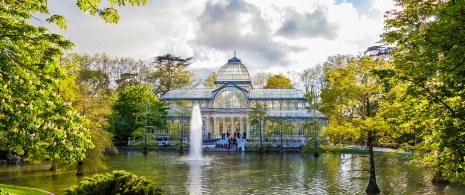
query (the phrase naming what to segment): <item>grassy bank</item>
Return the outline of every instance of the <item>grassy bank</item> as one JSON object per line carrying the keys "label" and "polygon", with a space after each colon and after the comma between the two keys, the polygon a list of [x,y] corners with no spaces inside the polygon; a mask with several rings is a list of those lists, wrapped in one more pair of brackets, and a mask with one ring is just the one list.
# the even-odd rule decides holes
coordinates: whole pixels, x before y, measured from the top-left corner
{"label": "grassy bank", "polygon": [[[368,155],[369,151],[365,149],[351,148],[333,147],[323,147],[321,148],[324,152],[335,153],[341,153],[360,154],[364,154]],[[406,158],[411,159],[415,155],[403,153],[393,152],[375,151],[374,150],[374,154],[381,154],[386,155],[386,154],[394,156]]]}
{"label": "grassy bank", "polygon": [[51,194],[44,191],[38,190],[40,189],[35,189],[26,187],[14,186],[12,185],[0,184],[0,195],[8,194],[21,195],[47,195]]}

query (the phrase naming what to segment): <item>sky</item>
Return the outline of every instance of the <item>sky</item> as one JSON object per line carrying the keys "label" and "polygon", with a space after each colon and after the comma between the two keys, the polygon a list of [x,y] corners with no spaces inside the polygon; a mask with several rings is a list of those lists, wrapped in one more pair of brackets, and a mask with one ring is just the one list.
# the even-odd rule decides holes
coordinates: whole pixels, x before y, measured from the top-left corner
{"label": "sky", "polygon": [[[51,14],[63,15],[69,24],[67,30],[60,30],[52,24],[43,24],[56,33],[61,34],[75,43],[74,52],[91,54],[98,53],[106,53],[110,55],[152,61],[154,57],[168,53],[185,58],[194,57],[189,68],[200,78],[204,78],[211,72],[217,72],[237,51],[237,56],[248,69],[251,77],[260,71],[285,74],[290,71],[299,72],[323,62],[330,56],[341,54],[360,54],[370,46],[377,45],[383,30],[383,13],[395,6],[391,0],[199,0],[148,0],[145,6],[133,6],[115,7],[120,15],[120,21],[116,24],[105,23],[100,17],[90,15],[79,10],[75,0],[50,0],[48,6]],[[102,8],[108,3],[103,0]]]}

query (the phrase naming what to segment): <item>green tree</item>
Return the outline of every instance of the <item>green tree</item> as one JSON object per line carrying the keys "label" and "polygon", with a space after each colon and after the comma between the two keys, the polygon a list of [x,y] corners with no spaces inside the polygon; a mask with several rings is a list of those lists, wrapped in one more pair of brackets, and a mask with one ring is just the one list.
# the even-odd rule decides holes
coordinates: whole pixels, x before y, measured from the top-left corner
{"label": "green tree", "polygon": [[204,84],[204,87],[212,89],[215,88],[214,80],[215,82],[217,78],[217,73],[215,72],[211,72],[204,81],[203,86]]}
{"label": "green tree", "polygon": [[198,78],[196,77],[194,72],[187,70],[187,72],[186,76],[187,76],[189,81],[188,82],[186,86],[184,88],[192,89],[196,88],[202,84],[203,82],[204,81],[200,78]]}
{"label": "green tree", "polygon": [[118,94],[118,97],[115,103],[112,107],[113,113],[110,118],[111,122],[111,126],[110,130],[115,136],[118,141],[125,142],[129,137],[134,136],[138,137],[142,135],[143,129],[145,129],[146,104],[147,104],[151,114],[147,114],[148,118],[147,125],[156,128],[164,128],[166,113],[166,106],[157,99],[153,92],[150,85],[143,85],[139,83],[138,85],[126,88],[126,89]]}
{"label": "green tree", "polygon": [[[9,150],[21,154],[27,151],[28,160],[39,162],[47,158],[60,159],[69,163],[79,161],[85,158],[85,152],[92,147],[89,131],[84,127],[85,119],[79,116],[69,103],[64,101],[60,96],[59,85],[66,77],[59,65],[59,57],[63,55],[63,51],[71,48],[73,44],[60,35],[50,33],[46,28],[33,26],[28,22],[33,14],[42,13],[48,14],[47,1],[8,1],[0,1],[0,47],[1,51],[0,58],[0,100],[2,105],[0,109],[0,150]],[[46,21],[55,23],[62,27],[67,27],[62,16],[53,15]]]}
{"label": "green tree", "polygon": [[319,132],[317,128],[319,122],[317,117],[316,112],[317,107],[321,104],[319,95],[316,93],[318,93],[315,89],[314,91],[314,86],[312,83],[311,87],[311,91],[308,93],[307,94],[308,102],[312,103],[311,104],[307,109],[307,112],[312,113],[313,117],[313,121],[314,137],[313,135],[314,146],[313,151],[314,149],[314,157],[316,157],[316,158],[320,156],[318,150],[318,134]]}
{"label": "green tree", "polygon": [[156,70],[152,76],[157,82],[156,94],[160,97],[169,91],[176,89],[181,89],[188,85],[190,80],[190,75],[188,75],[189,71],[185,68],[190,65],[189,61],[193,58],[183,58],[169,54],[164,55],[155,57],[154,66],[155,64]]}
{"label": "green tree", "polygon": [[184,147],[183,143],[184,137],[186,133],[184,132],[188,132],[186,125],[188,126],[187,118],[190,117],[193,105],[190,102],[183,100],[179,101],[178,100],[175,104],[175,108],[174,115],[176,117],[180,120],[179,125],[180,123],[180,130],[179,128],[180,138],[180,153],[184,153]]}
{"label": "green tree", "polygon": [[248,114],[251,122],[256,121],[254,120],[258,121],[259,131],[259,147],[260,147],[259,151],[260,153],[264,152],[264,149],[262,145],[263,137],[263,128],[265,121],[265,120],[268,116],[268,109],[265,104],[261,103],[257,103]]}
{"label": "green tree", "polygon": [[373,144],[375,141],[376,134],[381,134],[386,131],[387,127],[384,116],[379,113],[380,108],[379,103],[383,97],[384,93],[384,89],[382,83],[374,73],[377,70],[385,68],[386,64],[382,58],[362,57],[355,57],[349,58],[338,56],[343,58],[337,61],[343,63],[334,64],[328,63],[329,68],[325,77],[328,87],[323,89],[322,96],[322,107],[326,107],[325,112],[334,123],[329,124],[330,128],[326,129],[326,131],[341,129],[349,127],[357,130],[363,135],[367,135],[367,143],[369,150],[369,171],[370,175],[368,187],[364,190],[368,193],[379,193],[380,191],[376,181],[376,169],[373,151]]}
{"label": "green tree", "polygon": [[137,114],[136,126],[137,128],[132,134],[133,139],[141,138],[144,140],[143,147],[143,153],[148,155],[148,146],[152,144],[147,142],[149,138],[156,138],[154,137],[148,137],[149,130],[159,130],[167,128],[167,114],[168,116],[167,109],[168,109],[166,103],[161,101],[153,101],[153,98],[156,98],[155,95],[150,95],[144,97],[143,103],[139,104],[138,110],[143,111]]}
{"label": "green tree", "polygon": [[268,78],[267,82],[264,88],[271,89],[290,89],[294,88],[290,80],[283,75],[281,74],[277,75],[274,75]]}
{"label": "green tree", "polygon": [[61,82],[60,87],[61,95],[65,101],[70,102],[79,114],[87,119],[87,123],[83,125],[90,130],[91,136],[93,139],[94,148],[86,151],[86,159],[78,161],[77,174],[80,176],[84,174],[84,167],[90,172],[94,172],[106,168],[104,161],[105,157],[104,153],[112,153],[116,152],[112,141],[113,135],[106,130],[110,127],[107,118],[111,113],[109,101],[110,96],[107,94],[108,88],[108,78],[99,71],[86,70],[90,66],[81,66],[79,65],[87,62],[86,57],[76,54],[71,54],[61,59],[61,66],[64,67],[68,76],[67,82]]}
{"label": "green tree", "polygon": [[[465,184],[465,160],[461,157],[465,156],[463,135],[465,131],[465,87],[464,82],[465,68],[464,59],[465,48],[463,44],[465,30],[463,27],[465,23],[465,2],[453,0],[449,1],[417,1],[409,0],[403,1],[395,0],[400,9],[387,12],[385,19],[385,27],[386,31],[382,36],[383,42],[397,47],[391,54],[390,58],[394,66],[390,73],[394,81],[405,87],[405,94],[399,97],[399,101],[406,100],[412,102],[419,100],[427,102],[428,106],[425,113],[410,119],[410,124],[424,124],[420,134],[422,140],[424,140],[419,149],[423,150],[422,161],[428,163],[437,174],[437,176],[442,176]],[[405,112],[419,110],[413,105],[407,105]],[[430,124],[426,121],[435,121]]]}

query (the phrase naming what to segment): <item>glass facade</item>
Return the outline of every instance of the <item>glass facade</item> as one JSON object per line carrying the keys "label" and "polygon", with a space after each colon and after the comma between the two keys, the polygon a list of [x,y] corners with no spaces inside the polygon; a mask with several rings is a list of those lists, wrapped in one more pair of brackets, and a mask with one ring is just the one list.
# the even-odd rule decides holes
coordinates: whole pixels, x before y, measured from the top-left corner
{"label": "glass facade", "polygon": [[221,89],[216,95],[214,101],[214,108],[247,108],[247,101],[245,96],[243,92],[235,88],[228,87],[228,88]]}
{"label": "glass facade", "polygon": [[247,69],[242,63],[238,62],[233,62],[235,63],[229,63],[224,66],[220,69],[218,73],[216,82],[236,82],[240,81],[245,82],[249,82],[250,84],[250,77]]}
{"label": "glass facade", "polygon": [[247,68],[239,59],[234,56],[224,65],[219,69],[215,83],[217,89],[185,89],[173,90],[163,95],[162,100],[170,102],[170,107],[168,111],[170,118],[170,123],[175,127],[174,123],[179,123],[179,114],[182,109],[177,101],[187,101],[189,105],[194,105],[199,104],[203,120],[203,127],[204,137],[215,138],[224,137],[224,133],[231,132],[240,133],[248,138],[251,136],[257,136],[254,130],[258,128],[249,117],[249,113],[256,104],[260,103],[265,104],[268,108],[267,116],[261,127],[265,129],[265,134],[273,135],[276,130],[272,130],[278,127],[275,122],[280,120],[284,124],[292,124],[292,127],[288,125],[283,127],[289,135],[294,135],[296,139],[303,139],[309,136],[311,132],[308,128],[308,124],[312,124],[312,121],[318,121],[322,124],[326,124],[327,118],[324,114],[317,110],[307,110],[308,105],[306,95],[302,90],[296,89],[253,89],[251,86],[251,80]]}

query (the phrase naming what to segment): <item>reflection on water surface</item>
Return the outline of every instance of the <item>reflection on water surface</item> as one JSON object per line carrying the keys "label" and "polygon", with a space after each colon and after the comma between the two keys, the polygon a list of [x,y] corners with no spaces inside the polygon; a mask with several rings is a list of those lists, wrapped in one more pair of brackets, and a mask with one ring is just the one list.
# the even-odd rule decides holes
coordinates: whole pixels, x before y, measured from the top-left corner
{"label": "reflection on water surface", "polygon": [[[171,194],[363,194],[368,180],[368,175],[364,170],[367,166],[365,156],[346,154],[325,154],[316,160],[313,156],[296,153],[273,153],[260,155],[253,153],[206,153],[203,161],[193,161],[175,152],[156,152],[150,153],[146,156],[139,152],[122,152],[118,155],[111,156],[107,162],[110,170],[122,169],[156,181]],[[378,157],[379,168],[378,184],[383,194],[463,194],[465,187],[456,185],[437,186],[430,184],[431,174],[421,168],[409,165],[407,161],[399,158],[389,157]],[[50,165],[23,166],[9,165],[0,167],[0,183],[5,183],[40,188],[60,194],[69,186],[78,183],[79,179],[74,176],[74,172],[64,173],[54,179],[48,170]]]}

